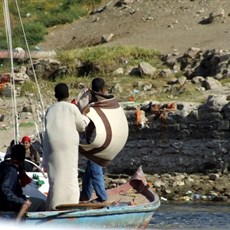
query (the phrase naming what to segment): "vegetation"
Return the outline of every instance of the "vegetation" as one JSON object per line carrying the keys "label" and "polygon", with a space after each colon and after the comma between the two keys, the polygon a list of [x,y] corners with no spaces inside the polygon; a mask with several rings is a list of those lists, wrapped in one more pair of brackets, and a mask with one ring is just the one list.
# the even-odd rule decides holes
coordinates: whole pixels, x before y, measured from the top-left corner
{"label": "vegetation", "polygon": [[[43,95],[47,98],[53,98],[53,89],[56,84],[63,81],[70,86],[70,98],[74,98],[80,91],[79,85],[83,85],[90,88],[90,84],[93,77],[99,76],[105,78],[110,93],[115,94],[119,101],[126,101],[133,97],[135,101],[142,102],[147,100],[168,101],[197,101],[202,102],[204,98],[201,93],[197,90],[195,85],[187,82],[183,87],[178,84],[168,86],[167,81],[183,76],[183,73],[172,74],[171,76],[163,77],[160,73],[162,69],[167,69],[168,67],[163,65],[160,54],[154,50],[141,48],[124,46],[116,47],[106,47],[99,46],[95,47],[90,47],[68,51],[63,51],[58,54],[58,58],[62,65],[67,65],[70,71],[66,76],[62,77],[58,76],[52,82],[47,79],[39,79],[39,83]],[[142,62],[148,62],[157,69],[156,73],[152,76],[137,76],[128,74],[133,67],[137,67]],[[26,81],[21,87],[21,95],[27,95],[31,93],[37,94],[36,86],[33,81]],[[76,71],[78,64],[76,63],[91,63],[95,67],[85,74]],[[124,74],[117,74],[113,73],[119,68],[124,69]],[[144,89],[146,85],[150,86],[150,90]]]}
{"label": "vegetation", "polygon": [[21,95],[26,95],[30,93],[35,93],[36,95],[38,94],[38,90],[36,86],[35,82],[31,81],[26,81],[22,84],[21,89]]}
{"label": "vegetation", "polygon": [[[96,47],[90,47],[61,52],[58,56],[59,60],[65,65],[74,68],[78,62],[83,63],[93,63],[98,71],[93,71],[86,76],[76,75],[68,76],[65,80],[71,85],[75,86],[81,82],[85,83],[88,87],[92,78],[98,75],[106,79],[111,93],[114,93],[114,85],[116,84],[121,85],[122,91],[116,90],[116,95],[119,100],[128,100],[132,96],[137,101],[141,102],[146,100],[169,101],[194,101],[201,102],[205,100],[204,96],[197,89],[195,85],[187,83],[183,86],[175,85],[176,86],[166,87],[167,83],[170,79],[182,77],[184,75],[181,71],[166,78],[160,75],[160,70],[169,68],[163,64],[161,55],[158,51],[136,47],[126,46],[107,47],[98,46]],[[156,73],[152,76],[130,76],[128,73],[131,67],[137,67],[142,62],[147,62],[157,69]],[[119,68],[123,68],[124,74],[120,75],[113,72]],[[144,85],[152,85],[152,90],[143,90]],[[76,88],[74,92],[76,93]]]}
{"label": "vegetation", "polygon": [[89,47],[81,49],[77,49],[70,51],[64,51],[60,53],[58,57],[61,62],[69,66],[72,66],[76,65],[76,59],[82,62],[93,62],[99,69],[103,70],[104,74],[109,74],[117,68],[120,67],[126,68],[129,66],[134,66],[138,64],[143,61],[148,61],[152,65],[158,68],[162,67],[161,54],[154,50],[135,47],[126,46],[110,47],[96,46],[98,47]]}
{"label": "vegetation", "polygon": [[21,128],[24,127],[33,127],[34,125],[34,123],[30,122],[23,122],[25,123],[20,123],[19,127]]}
{"label": "vegetation", "polygon": [[[110,47],[97,46],[95,47],[89,47],[81,49],[77,49],[70,51],[63,51],[58,54],[58,59],[71,70],[65,78],[56,78],[55,81],[47,81],[47,79],[39,79],[39,84],[42,90],[42,94],[53,99],[53,88],[58,82],[65,81],[70,87],[71,97],[75,97],[80,90],[78,86],[80,83],[89,86],[93,77],[100,76],[106,79],[110,93],[115,93],[119,100],[128,100],[132,96],[136,101],[155,100],[161,101],[174,100],[191,100],[200,101],[204,100],[193,84],[185,84],[185,86],[178,86],[166,87],[168,79],[182,76],[183,72],[165,78],[160,75],[160,70],[166,68],[161,60],[161,54],[154,50],[128,46]],[[94,9],[102,0],[24,0],[19,2],[20,13],[26,34],[28,44],[32,47],[43,40],[44,36],[47,32],[48,28],[59,24],[63,24],[71,22],[87,14]],[[11,24],[13,29],[13,47],[19,47],[26,48],[21,26],[19,22],[17,8],[14,1],[10,1]],[[158,70],[155,75],[150,77],[144,76],[133,76],[127,75],[131,67],[137,67],[142,61],[147,62],[153,66]],[[21,95],[27,95],[31,93],[39,94],[33,81],[26,81],[21,87]],[[5,35],[4,24],[3,20],[0,23],[0,49],[5,49],[7,46]],[[92,65],[93,70],[86,72],[76,71],[77,63],[82,63]],[[6,61],[1,61],[0,71],[5,71]],[[120,75],[113,72],[119,68],[124,69],[124,74]],[[151,90],[143,90],[143,85],[151,85]],[[115,85],[121,85],[121,89],[114,89]],[[2,5],[0,5],[0,13],[3,18]]]}
{"label": "vegetation", "polygon": [[[23,26],[30,46],[34,46],[43,40],[48,28],[56,25],[61,24],[69,23],[87,14],[94,9],[95,6],[101,2],[101,0],[36,0],[24,0],[22,1],[18,1],[19,12],[16,4],[14,3],[17,1],[9,1],[10,17],[12,29],[13,41],[13,47],[20,47],[25,48],[25,43],[22,31],[22,27],[20,23],[20,17],[21,17]],[[1,20],[0,25],[0,49],[7,49],[6,36],[4,26],[4,20]],[[0,12],[1,18],[4,18],[3,9],[3,3],[0,6]]]}

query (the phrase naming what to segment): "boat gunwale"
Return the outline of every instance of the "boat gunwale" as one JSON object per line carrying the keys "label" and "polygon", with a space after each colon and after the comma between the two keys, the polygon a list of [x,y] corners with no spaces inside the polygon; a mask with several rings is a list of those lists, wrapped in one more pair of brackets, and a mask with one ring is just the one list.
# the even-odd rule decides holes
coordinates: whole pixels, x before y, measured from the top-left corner
{"label": "boat gunwale", "polygon": [[153,193],[155,200],[152,202],[144,204],[132,205],[122,206],[124,205],[113,205],[98,209],[87,209],[83,210],[78,208],[58,211],[54,210],[55,211],[32,212],[28,212],[26,215],[27,220],[34,219],[57,218],[75,218],[79,217],[96,216],[105,215],[122,214],[126,213],[147,212],[153,212],[158,209],[160,205],[160,201],[158,195]]}

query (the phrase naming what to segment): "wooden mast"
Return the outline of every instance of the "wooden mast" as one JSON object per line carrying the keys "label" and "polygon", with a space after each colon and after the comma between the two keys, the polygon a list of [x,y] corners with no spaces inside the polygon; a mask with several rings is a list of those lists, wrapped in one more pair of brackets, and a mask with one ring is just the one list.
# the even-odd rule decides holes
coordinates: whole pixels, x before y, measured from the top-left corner
{"label": "wooden mast", "polygon": [[5,24],[6,33],[6,37],[9,51],[10,55],[10,74],[11,90],[12,108],[12,113],[14,124],[14,139],[15,143],[18,143],[19,141],[19,125],[18,118],[17,103],[16,98],[15,79],[14,69],[13,54],[12,33],[11,29],[11,25],[9,9],[8,0],[3,0],[3,8]]}
{"label": "wooden mast", "polygon": [[[17,102],[16,98],[17,94],[15,86],[14,61],[16,52],[13,48],[12,37],[11,23],[10,18],[10,13],[9,9],[8,0],[3,0],[3,8],[5,23],[6,32],[6,36],[8,48],[8,53],[10,61],[10,79],[11,87],[12,109],[12,113],[14,124],[14,137],[15,143],[19,143],[19,137],[20,139],[19,130],[19,118],[17,108]],[[34,68],[32,58],[27,40],[26,35],[21,17],[19,7],[17,0],[15,0],[15,4],[17,9],[19,20],[22,30],[27,50],[26,56],[29,58],[34,78],[38,92],[39,98],[39,103],[35,102],[36,106],[36,109],[38,120],[41,124],[41,132],[39,132],[39,128],[37,124],[37,122],[34,122],[35,127],[39,140],[41,138],[40,133],[41,135],[44,131],[44,122],[45,108],[41,92],[37,78]]]}

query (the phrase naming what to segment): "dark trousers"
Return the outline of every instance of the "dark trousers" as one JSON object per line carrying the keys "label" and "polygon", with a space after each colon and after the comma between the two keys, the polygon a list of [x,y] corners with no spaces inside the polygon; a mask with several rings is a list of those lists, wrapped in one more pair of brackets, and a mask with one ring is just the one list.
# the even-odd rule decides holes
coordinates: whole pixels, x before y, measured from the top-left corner
{"label": "dark trousers", "polygon": [[102,202],[107,200],[107,196],[105,188],[104,178],[103,169],[100,165],[97,164],[92,161],[88,160],[87,163],[87,165],[83,178],[82,186],[81,197],[80,199],[83,201],[90,200],[92,195],[93,191],[95,191],[97,198],[98,201]]}
{"label": "dark trousers", "polygon": [[29,209],[27,210],[31,212],[40,211],[46,211],[46,202],[42,199],[34,197],[29,197],[29,199],[31,202],[32,203]]}

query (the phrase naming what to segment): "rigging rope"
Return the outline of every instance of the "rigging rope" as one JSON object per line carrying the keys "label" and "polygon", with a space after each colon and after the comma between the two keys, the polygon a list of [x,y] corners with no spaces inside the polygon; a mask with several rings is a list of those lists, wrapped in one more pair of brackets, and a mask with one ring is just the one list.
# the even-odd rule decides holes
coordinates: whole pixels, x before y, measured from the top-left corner
{"label": "rigging rope", "polygon": [[[44,123],[45,109],[43,99],[40,88],[38,82],[36,74],[33,63],[31,55],[29,48],[28,42],[26,36],[25,30],[23,24],[22,19],[19,8],[18,2],[19,1],[15,0],[15,2],[17,9],[18,14],[24,38],[27,50],[30,62],[33,74],[37,89],[38,89],[38,91],[40,102],[41,108],[36,108],[37,116],[39,120],[40,117],[42,126],[42,133],[44,130]],[[35,121],[35,124],[36,130],[38,126],[37,125]],[[40,135],[37,136],[40,137]]]}

